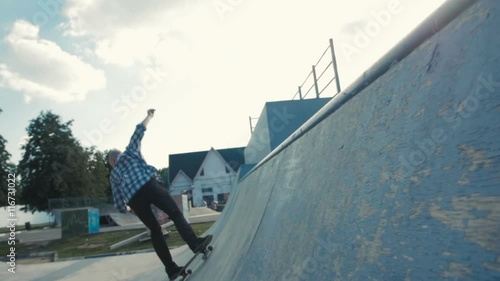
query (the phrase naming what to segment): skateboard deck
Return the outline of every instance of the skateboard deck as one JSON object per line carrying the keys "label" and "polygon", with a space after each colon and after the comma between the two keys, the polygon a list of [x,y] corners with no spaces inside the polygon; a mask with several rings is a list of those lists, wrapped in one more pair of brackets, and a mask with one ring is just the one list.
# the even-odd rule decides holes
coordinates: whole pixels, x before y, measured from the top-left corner
{"label": "skateboard deck", "polygon": [[179,274],[179,276],[175,279],[173,280],[177,280],[177,278],[182,277],[179,281],[183,281],[187,279],[192,273],[192,269],[188,268],[191,264],[197,257],[198,255],[202,255],[202,259],[203,261],[207,260],[213,250],[213,246],[210,245],[212,239],[212,235],[208,235],[210,236],[207,236],[206,246],[205,250],[197,253],[186,263]]}

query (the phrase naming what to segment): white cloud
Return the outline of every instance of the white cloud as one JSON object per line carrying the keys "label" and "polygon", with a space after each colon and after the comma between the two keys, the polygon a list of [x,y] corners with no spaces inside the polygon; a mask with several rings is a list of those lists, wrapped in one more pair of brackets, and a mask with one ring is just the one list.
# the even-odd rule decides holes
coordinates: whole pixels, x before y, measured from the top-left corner
{"label": "white cloud", "polygon": [[95,0],[88,0],[84,1],[78,0],[68,0],[63,10],[63,14],[69,19],[63,26],[67,35],[76,36],[82,36],[89,35],[102,38],[108,36],[118,30],[130,28],[151,27],[151,23],[158,22],[165,22],[165,16],[171,6],[178,5],[173,2],[182,3],[181,1],[147,0],[140,1],[132,0],[111,0],[107,1]]}
{"label": "white cloud", "polygon": [[149,63],[148,58],[157,44],[159,43],[159,36],[156,32],[146,29],[126,29],[118,32],[110,39],[97,40],[95,54],[106,63],[117,64],[123,66],[132,66],[135,61],[138,61],[144,63]]}
{"label": "white cloud", "polygon": [[[67,20],[62,26],[67,36],[86,36],[94,41],[94,53],[105,63],[129,67],[137,63],[145,65],[155,64],[172,65],[171,60],[181,61],[187,57],[182,58],[180,53],[175,53],[180,45],[192,44],[189,39],[192,35],[197,36],[207,28],[207,24],[213,24],[216,15],[212,10],[206,11],[207,5],[199,4],[198,0],[188,3],[182,1],[146,0],[142,1],[128,0],[111,0],[107,1],[91,0],[83,1],[69,0],[63,10]],[[169,61],[163,60],[169,56]],[[174,53],[175,58],[171,58]]]}
{"label": "white cloud", "polygon": [[36,98],[45,98],[60,102],[68,102],[78,100],[84,100],[86,95],[91,91],[104,88],[106,84],[106,79],[103,71],[97,70],[77,57],[64,51],[55,43],[39,37],[39,27],[22,20],[17,20],[14,25],[9,35],[4,38],[4,42],[10,49],[12,53],[11,59],[12,65],[0,64],[0,86],[24,93],[26,101]]}

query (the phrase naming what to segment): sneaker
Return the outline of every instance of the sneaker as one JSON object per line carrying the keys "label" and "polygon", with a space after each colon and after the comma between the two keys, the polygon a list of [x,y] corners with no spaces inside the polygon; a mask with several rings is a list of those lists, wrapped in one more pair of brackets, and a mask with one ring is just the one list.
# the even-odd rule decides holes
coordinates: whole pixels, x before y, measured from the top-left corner
{"label": "sneaker", "polygon": [[176,279],[176,278],[180,276],[180,274],[183,269],[184,268],[177,266],[175,263],[174,265],[168,268],[166,268],[166,272],[168,276],[170,281],[172,281]]}
{"label": "sneaker", "polygon": [[195,253],[197,253],[205,251],[207,247],[210,243],[213,237],[212,235],[207,235],[206,237],[202,238],[198,238],[198,244],[193,251]]}

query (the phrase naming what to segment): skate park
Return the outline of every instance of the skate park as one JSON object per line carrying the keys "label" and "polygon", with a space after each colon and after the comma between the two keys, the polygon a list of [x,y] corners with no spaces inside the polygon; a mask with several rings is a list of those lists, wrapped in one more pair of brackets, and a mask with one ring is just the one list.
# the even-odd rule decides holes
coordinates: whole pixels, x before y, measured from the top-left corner
{"label": "skate park", "polygon": [[[500,23],[500,1],[449,0],[353,83],[348,86],[247,174],[236,186],[223,212],[208,233],[214,234],[214,251],[207,261],[198,261],[189,280],[481,280],[500,280],[500,191],[499,187],[500,117],[499,36],[496,30]],[[68,261],[37,265],[19,265],[18,274],[7,276],[9,280],[168,280],[154,252],[133,255]],[[174,259],[180,263],[188,260],[192,253],[184,247],[173,250]],[[6,270],[2,270],[0,278],[4,278]]]}

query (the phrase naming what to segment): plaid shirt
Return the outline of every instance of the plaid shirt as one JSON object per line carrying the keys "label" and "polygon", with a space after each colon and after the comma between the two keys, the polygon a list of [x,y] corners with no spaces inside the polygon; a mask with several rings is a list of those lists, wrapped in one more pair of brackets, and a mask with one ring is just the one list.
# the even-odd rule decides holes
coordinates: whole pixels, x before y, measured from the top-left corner
{"label": "plaid shirt", "polygon": [[114,167],[111,172],[110,179],[115,206],[121,213],[127,213],[126,206],[125,206],[137,191],[155,175],[156,171],[154,167],[147,164],[142,156],[140,149],[142,140],[146,128],[142,123],[137,125],[129,144],[124,152],[118,156]]}

